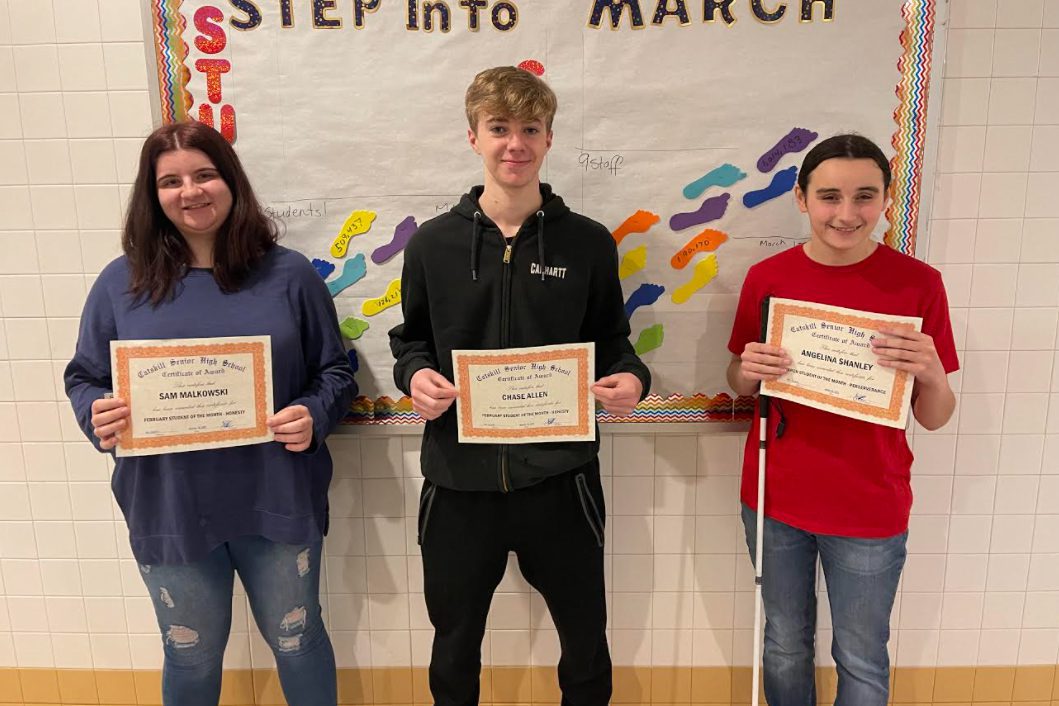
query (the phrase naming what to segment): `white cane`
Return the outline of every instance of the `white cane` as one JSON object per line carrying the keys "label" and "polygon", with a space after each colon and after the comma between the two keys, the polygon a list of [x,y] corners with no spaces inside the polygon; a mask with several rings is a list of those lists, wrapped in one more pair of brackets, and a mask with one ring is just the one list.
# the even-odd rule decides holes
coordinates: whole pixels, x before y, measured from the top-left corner
{"label": "white cane", "polygon": [[[756,515],[755,570],[755,612],[754,616],[752,686],[752,706],[759,706],[759,685],[762,654],[762,609],[764,520],[766,452],[770,405],[770,398],[759,391],[758,401],[759,413],[759,438]],[[770,297],[765,297],[761,305],[761,342],[767,342]]]}
{"label": "white cane", "polygon": [[755,564],[755,594],[754,633],[753,642],[754,648],[752,678],[752,706],[759,706],[759,684],[762,650],[762,568],[763,558],[766,449],[768,425],[769,397],[759,394],[759,407],[760,411],[757,494]]}

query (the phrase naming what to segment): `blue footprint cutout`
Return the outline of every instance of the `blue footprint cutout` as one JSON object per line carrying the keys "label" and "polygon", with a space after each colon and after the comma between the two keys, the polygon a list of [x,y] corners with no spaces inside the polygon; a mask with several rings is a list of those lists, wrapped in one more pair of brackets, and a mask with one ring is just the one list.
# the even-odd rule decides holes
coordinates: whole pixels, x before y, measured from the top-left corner
{"label": "blue footprint cutout", "polygon": [[332,298],[345,289],[354,284],[364,277],[366,273],[366,265],[364,253],[359,253],[353,258],[346,261],[340,276],[326,283]]}
{"label": "blue footprint cutout", "polygon": [[749,192],[744,195],[742,200],[745,208],[753,208],[761,204],[778,197],[791,190],[797,181],[797,167],[793,166],[775,173],[768,187],[764,189]]}
{"label": "blue footprint cutout", "polygon": [[627,318],[631,318],[634,311],[639,307],[654,304],[661,296],[665,290],[664,286],[648,283],[643,283],[631,294],[625,304],[625,310]]}
{"label": "blue footprint cutout", "polygon": [[329,261],[324,259],[314,258],[312,264],[320,276],[325,280],[335,271],[335,265]]}
{"label": "blue footprint cutout", "polygon": [[347,356],[350,364],[354,373],[356,373],[359,369],[359,360],[356,352],[353,348],[347,351]]}

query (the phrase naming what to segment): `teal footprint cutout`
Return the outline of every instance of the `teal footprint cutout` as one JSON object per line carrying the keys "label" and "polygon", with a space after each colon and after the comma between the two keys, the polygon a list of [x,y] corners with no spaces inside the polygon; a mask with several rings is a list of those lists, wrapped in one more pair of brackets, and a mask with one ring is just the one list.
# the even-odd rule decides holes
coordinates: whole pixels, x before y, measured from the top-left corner
{"label": "teal footprint cutout", "polygon": [[734,165],[727,163],[712,170],[700,178],[685,186],[682,192],[685,198],[694,199],[702,195],[709,187],[716,186],[727,188],[748,176]]}
{"label": "teal footprint cutout", "polygon": [[625,305],[625,310],[627,318],[631,318],[634,311],[639,307],[654,304],[665,291],[665,286],[648,283],[643,283],[631,294]]}
{"label": "teal footprint cutout", "polygon": [[793,188],[797,179],[797,167],[793,166],[775,173],[768,187],[764,189],[749,192],[744,195],[742,200],[745,208],[752,208],[784,194]]}
{"label": "teal footprint cutout", "polygon": [[330,281],[326,282],[328,289],[332,297],[336,296],[342,291],[362,279],[366,274],[366,263],[364,253],[359,253],[353,258],[346,261],[340,276]]}

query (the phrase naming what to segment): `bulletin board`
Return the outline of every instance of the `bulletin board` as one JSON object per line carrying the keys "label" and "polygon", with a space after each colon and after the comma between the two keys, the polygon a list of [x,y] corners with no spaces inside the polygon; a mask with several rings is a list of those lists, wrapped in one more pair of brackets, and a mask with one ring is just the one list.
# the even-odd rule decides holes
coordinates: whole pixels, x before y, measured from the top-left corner
{"label": "bulletin board", "polygon": [[546,80],[560,99],[553,144],[541,175],[572,208],[605,224],[618,244],[621,276],[634,344],[655,377],[652,393],[629,418],[615,419],[600,410],[600,422],[726,422],[748,418],[753,400],[730,397],[725,380],[726,345],[742,280],[751,264],[807,239],[807,224],[791,195],[801,158],[816,141],[849,130],[870,137],[888,151],[894,172],[893,202],[876,236],[900,251],[913,255],[925,208],[923,178],[931,173],[927,113],[932,64],[940,38],[939,0],[203,0],[151,0],[150,28],[157,67],[157,107],[164,122],[193,118],[213,125],[234,144],[266,209],[281,225],[281,243],[310,257],[332,293],[361,389],[347,422],[408,425],[421,421],[394,385],[387,331],[401,320],[399,288],[403,246],[421,223],[449,209],[482,176],[480,162],[467,143],[463,93],[479,69],[516,64]]}

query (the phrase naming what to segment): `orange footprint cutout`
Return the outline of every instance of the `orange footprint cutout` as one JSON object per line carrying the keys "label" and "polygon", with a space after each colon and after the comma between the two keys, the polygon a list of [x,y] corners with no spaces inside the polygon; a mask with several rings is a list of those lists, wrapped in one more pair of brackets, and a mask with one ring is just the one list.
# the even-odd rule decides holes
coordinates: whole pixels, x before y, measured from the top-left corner
{"label": "orange footprint cutout", "polygon": [[627,235],[635,233],[644,233],[660,220],[660,215],[644,210],[637,210],[634,214],[628,217],[612,234],[616,244],[620,244]]}
{"label": "orange footprint cutout", "polygon": [[692,239],[671,258],[671,266],[675,269],[683,269],[693,258],[697,254],[701,252],[713,252],[722,244],[728,240],[727,234],[717,230],[705,229]]}

